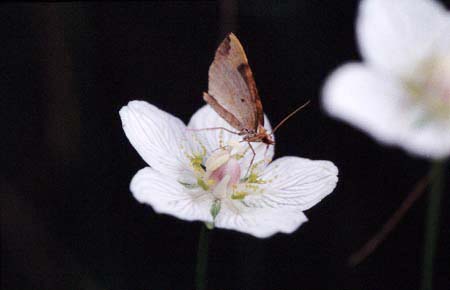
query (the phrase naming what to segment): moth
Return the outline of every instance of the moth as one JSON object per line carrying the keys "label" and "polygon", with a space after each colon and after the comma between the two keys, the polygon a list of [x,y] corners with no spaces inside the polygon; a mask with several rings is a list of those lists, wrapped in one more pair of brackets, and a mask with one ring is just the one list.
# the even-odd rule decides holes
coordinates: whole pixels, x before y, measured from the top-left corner
{"label": "moth", "polygon": [[215,53],[214,59],[209,69],[208,91],[203,93],[203,98],[216,112],[220,116],[238,131],[234,132],[225,128],[207,128],[210,129],[222,129],[237,135],[243,136],[242,142],[247,142],[253,154],[250,166],[251,166],[256,154],[251,142],[261,142],[269,146],[275,144],[273,134],[284,122],[307,104],[303,105],[290,114],[285,118],[269,133],[264,127],[264,116],[263,107],[258,92],[255,81],[244,50],[238,38],[231,32],[220,44]]}

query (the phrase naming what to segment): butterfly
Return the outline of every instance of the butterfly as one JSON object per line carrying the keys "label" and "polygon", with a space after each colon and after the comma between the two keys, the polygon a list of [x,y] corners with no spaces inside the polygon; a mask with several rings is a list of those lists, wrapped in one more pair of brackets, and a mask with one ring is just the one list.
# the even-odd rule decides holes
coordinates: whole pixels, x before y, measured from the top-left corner
{"label": "butterfly", "polygon": [[268,146],[276,144],[272,135],[284,122],[307,104],[307,103],[298,108],[281,121],[270,133],[264,128],[264,115],[262,103],[258,93],[257,87],[244,50],[238,38],[232,33],[229,33],[216,50],[214,59],[209,69],[208,91],[203,93],[203,99],[214,109],[216,113],[230,124],[237,132],[232,131],[225,128],[207,128],[210,129],[222,129],[237,135],[243,136],[242,142],[247,142],[253,154],[250,166],[252,165],[256,154],[251,142],[262,142]]}

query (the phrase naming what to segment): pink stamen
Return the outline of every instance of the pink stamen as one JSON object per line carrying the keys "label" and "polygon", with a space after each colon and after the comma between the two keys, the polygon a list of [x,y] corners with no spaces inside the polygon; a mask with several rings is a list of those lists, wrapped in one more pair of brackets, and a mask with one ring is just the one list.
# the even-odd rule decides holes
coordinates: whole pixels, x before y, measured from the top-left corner
{"label": "pink stamen", "polygon": [[215,180],[216,184],[217,184],[227,175],[231,176],[230,177],[230,181],[228,182],[228,186],[231,186],[236,184],[239,182],[241,173],[241,169],[238,161],[233,158],[230,158],[229,160],[218,168],[216,169],[209,175],[209,179]]}

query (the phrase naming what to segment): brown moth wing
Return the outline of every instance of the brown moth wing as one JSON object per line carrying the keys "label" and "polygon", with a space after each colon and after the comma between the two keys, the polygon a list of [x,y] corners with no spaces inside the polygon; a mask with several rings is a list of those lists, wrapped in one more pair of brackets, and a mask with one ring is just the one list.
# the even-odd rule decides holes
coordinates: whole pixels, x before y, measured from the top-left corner
{"label": "brown moth wing", "polygon": [[240,121],[229,111],[228,111],[218,103],[216,99],[207,93],[205,91],[203,94],[203,98],[216,112],[220,116],[224,119],[233,127],[237,129],[242,127],[242,125]]}
{"label": "brown moth wing", "polygon": [[[209,76],[208,95],[204,96],[205,101],[212,106],[214,110],[232,126],[241,132],[242,129],[257,130],[259,124],[264,126],[264,118],[262,106],[257,90],[256,85],[243,48],[236,36],[231,32],[223,41],[216,51],[215,58],[209,69]],[[233,119],[230,115],[235,117]]]}

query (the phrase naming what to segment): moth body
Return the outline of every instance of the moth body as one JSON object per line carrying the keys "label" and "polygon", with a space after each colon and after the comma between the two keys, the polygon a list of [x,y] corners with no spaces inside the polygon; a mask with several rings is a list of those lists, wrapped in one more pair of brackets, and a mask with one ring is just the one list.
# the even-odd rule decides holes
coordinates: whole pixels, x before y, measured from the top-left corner
{"label": "moth body", "polygon": [[267,145],[274,145],[275,143],[272,138],[271,134],[267,133],[267,131],[264,127],[260,126],[259,128],[258,126],[258,131],[252,130],[243,129],[238,134],[245,137],[243,137],[243,141],[250,142],[261,142]]}
{"label": "moth body", "polygon": [[251,144],[254,142],[267,144],[267,146],[275,144],[271,132],[270,135],[264,127],[264,116],[262,104],[258,94],[255,81],[244,50],[240,42],[234,34],[230,32],[217,49],[214,59],[209,69],[208,91],[203,94],[204,100],[225,120],[236,130],[236,132],[223,128],[215,128],[218,129],[223,129],[243,137],[241,142],[247,142],[253,154],[249,167],[251,167],[256,153]]}

